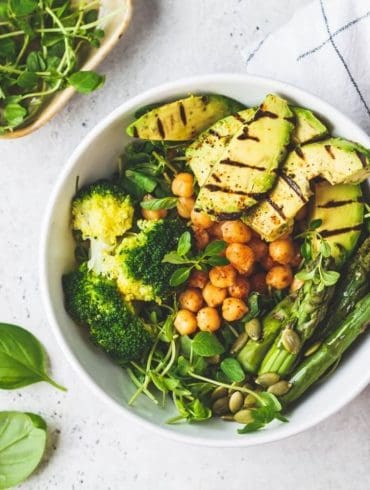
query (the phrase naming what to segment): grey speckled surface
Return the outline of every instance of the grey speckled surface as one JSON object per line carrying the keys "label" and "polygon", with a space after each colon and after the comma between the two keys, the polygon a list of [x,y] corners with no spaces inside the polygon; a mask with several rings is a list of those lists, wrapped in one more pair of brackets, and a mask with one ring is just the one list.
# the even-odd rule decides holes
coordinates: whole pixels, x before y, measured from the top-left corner
{"label": "grey speckled surface", "polygon": [[241,49],[260,32],[266,32],[282,22],[306,0],[136,0],[135,14],[129,32],[101,68],[108,76],[104,89],[89,97],[76,97],[49,125],[30,137],[12,142],[0,142],[0,302],[1,320],[21,324],[34,331],[45,344],[51,356],[54,376],[69,388],[68,394],[61,394],[43,383],[20,391],[0,393],[1,409],[33,410],[43,415],[50,426],[49,448],[44,462],[37,472],[22,488],[27,489],[86,489],[90,490],[147,489],[154,486],[160,490],[184,489],[201,490],[269,488],[289,490],[297,489],[306,490],[363,490],[370,488],[369,465],[370,457],[369,388],[346,408],[315,428],[291,439],[261,447],[245,449],[210,449],[186,446],[163,439],[129,423],[95,397],[83,384],[67,363],[48,328],[39,293],[37,273],[37,257],[40,223],[52,186],[66,159],[78,143],[97,122],[123,101],[145,89],[166,81],[195,74],[227,71],[244,72]]}

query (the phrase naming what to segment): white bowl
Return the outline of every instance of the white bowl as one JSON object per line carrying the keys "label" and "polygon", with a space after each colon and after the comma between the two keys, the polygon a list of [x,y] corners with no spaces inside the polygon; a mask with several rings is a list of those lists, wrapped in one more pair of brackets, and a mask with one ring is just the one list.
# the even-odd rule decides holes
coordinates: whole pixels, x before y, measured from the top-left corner
{"label": "white bowl", "polygon": [[62,274],[72,269],[74,262],[74,245],[70,229],[70,205],[78,175],[80,186],[111,174],[116,170],[117,159],[130,139],[125,134],[124,128],[132,121],[135,110],[144,105],[193,93],[217,93],[232,97],[250,106],[257,105],[268,92],[275,92],[295,103],[312,109],[330,123],[333,133],[356,141],[370,148],[370,139],[357,125],[336,109],[318,98],[288,84],[267,79],[243,75],[222,74],[196,77],[169,83],[150,90],[124,103],[109,115],[88,134],[71,156],[57,182],[47,209],[42,234],[42,240],[40,256],[41,284],[45,308],[57,340],[71,363],[84,381],[105,400],[118,409],[122,415],[134,420],[159,433],[180,441],[209,446],[230,447],[249,446],[278,440],[298,433],[318,423],[341,408],[358,394],[370,381],[369,359],[370,355],[370,337],[363,337],[330,378],[319,386],[300,404],[291,413],[287,424],[275,423],[262,431],[247,435],[238,435],[236,431],[237,425],[215,420],[206,423],[169,425],[164,422],[175,413],[170,399],[166,408],[157,407],[144,397],[140,397],[132,408],[126,404],[134,389],[124,370],[115,365],[107,356],[89,341],[86,330],[76,326],[64,310],[61,282]]}

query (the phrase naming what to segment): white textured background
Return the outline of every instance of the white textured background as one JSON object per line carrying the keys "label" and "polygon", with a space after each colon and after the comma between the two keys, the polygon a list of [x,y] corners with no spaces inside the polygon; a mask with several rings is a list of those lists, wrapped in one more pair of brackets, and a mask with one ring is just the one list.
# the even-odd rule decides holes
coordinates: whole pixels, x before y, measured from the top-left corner
{"label": "white textured background", "polygon": [[230,71],[241,72],[245,71],[241,50],[257,35],[269,31],[289,18],[295,9],[305,4],[308,0],[136,0],[134,17],[128,33],[101,67],[101,71],[107,74],[107,82],[104,88],[92,96],[76,97],[49,125],[30,137],[9,142],[0,141],[0,320],[20,324],[32,330],[44,343],[51,357],[54,377],[69,388],[68,394],[62,394],[45,384],[35,385],[20,391],[0,393],[0,409],[13,409],[38,412],[47,420],[50,429],[49,448],[43,464],[33,477],[20,488],[29,489],[145,490],[153,487],[159,490],[242,490],[270,488],[276,490],[366,490],[370,488],[370,442],[369,403],[370,387],[349,406],[312,430],[290,439],[256,448],[240,449],[211,449],[186,446],[163,439],[129,423],[95,397],[81,382],[68,365],[49,330],[39,295],[37,261],[40,222],[53,184],[71,151],[98,121],[126,99],[160,83],[195,74]]}

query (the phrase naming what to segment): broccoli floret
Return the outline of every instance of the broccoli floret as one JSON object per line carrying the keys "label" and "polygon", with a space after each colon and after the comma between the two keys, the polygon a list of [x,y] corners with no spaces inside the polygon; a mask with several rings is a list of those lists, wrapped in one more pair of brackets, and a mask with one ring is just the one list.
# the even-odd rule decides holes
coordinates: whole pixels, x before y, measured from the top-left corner
{"label": "broccoli floret", "polygon": [[138,221],[141,231],[123,239],[117,250],[117,266],[116,275],[118,287],[126,298],[147,301],[155,301],[159,303],[167,296],[171,289],[169,283],[170,278],[177,266],[161,262],[165,254],[176,248],[180,235],[185,231],[185,226],[180,220],[172,219],[153,221]]}
{"label": "broccoli floret", "polygon": [[72,226],[74,230],[80,231],[83,239],[97,240],[108,245],[114,245],[117,238],[125,233],[132,225],[134,210],[130,196],[126,195],[118,185],[112,182],[106,180],[102,180],[85,187],[78,191],[73,200],[72,205]]}
{"label": "broccoli floret", "polygon": [[109,354],[122,363],[140,359],[152,343],[152,337],[138,317],[134,313],[133,309],[130,304],[125,302],[117,288],[115,282],[88,270],[87,266],[83,265],[80,269],[63,276],[62,280],[65,298],[65,306],[68,313],[78,324],[88,326],[93,340]]}

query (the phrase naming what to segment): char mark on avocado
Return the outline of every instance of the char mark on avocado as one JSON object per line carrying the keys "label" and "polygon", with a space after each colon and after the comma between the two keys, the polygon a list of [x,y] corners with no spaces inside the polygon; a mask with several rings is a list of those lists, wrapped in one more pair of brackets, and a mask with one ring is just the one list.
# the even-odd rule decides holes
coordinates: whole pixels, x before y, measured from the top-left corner
{"label": "char mark on avocado", "polygon": [[339,207],[353,203],[359,202],[358,203],[364,202],[362,201],[364,200],[360,197],[356,199],[344,200],[340,201],[336,201],[332,200],[325,203],[326,204],[317,205],[318,208],[332,208]]}
{"label": "char mark on avocado", "polygon": [[208,96],[205,95],[204,94],[201,98],[202,103],[206,105],[208,104],[209,100]]}
{"label": "char mark on avocado", "polygon": [[228,158],[227,159],[221,160],[220,163],[230,166],[242,168],[249,168],[255,170],[264,172],[267,169],[264,167],[260,167],[252,165],[242,162],[235,161]]}
{"label": "char mark on avocado", "polygon": [[297,184],[291,177],[286,174],[282,172],[280,176],[300,199],[304,203],[308,202],[307,201],[306,197],[305,197],[300,188]]}
{"label": "char mark on avocado", "polygon": [[267,197],[266,200],[270,205],[277,213],[283,220],[286,220],[286,216],[283,211],[281,207],[274,202],[270,197]]}
{"label": "char mark on avocado", "polygon": [[236,138],[239,140],[246,140],[248,139],[258,142],[261,140],[257,137],[249,135],[249,130],[248,126],[244,126],[242,134],[241,134]]}
{"label": "char mark on avocado", "polygon": [[266,197],[266,193],[249,193],[242,191],[237,191],[233,190],[228,187],[220,185],[214,184],[208,184],[203,187],[205,188],[212,192],[216,192],[218,191],[235,195],[245,196],[253,198],[258,200],[263,198]]}
{"label": "char mark on avocado", "polygon": [[216,174],[215,175],[214,173],[213,178],[216,182],[221,183],[222,181],[220,177]]}
{"label": "char mark on avocado", "polygon": [[367,168],[367,160],[365,155],[357,150],[355,150],[355,152],[361,163],[363,167],[363,168]]}
{"label": "char mark on avocado", "polygon": [[305,158],[304,154],[300,146],[296,146],[295,149],[296,154],[302,159],[306,159]]}
{"label": "char mark on avocado", "polygon": [[284,117],[284,119],[292,124],[295,124],[296,120],[296,119],[294,115],[289,117]]}
{"label": "char mark on avocado", "polygon": [[179,111],[181,120],[184,126],[188,125],[187,124],[187,121],[186,112],[185,108],[182,102],[180,102],[179,107]]}
{"label": "char mark on avocado", "polygon": [[360,224],[350,227],[346,227],[339,229],[325,230],[321,230],[320,233],[323,238],[331,237],[334,236],[354,231],[360,231],[362,228],[362,224]]}
{"label": "char mark on avocado", "polygon": [[209,134],[217,138],[218,139],[222,138],[221,137],[221,136],[218,132],[211,128],[211,130],[210,128],[208,132],[210,133]]}
{"label": "char mark on avocado", "polygon": [[239,113],[234,113],[236,114],[232,114],[232,115],[235,119],[243,124],[247,122],[245,120],[242,116],[241,117]]}
{"label": "char mark on avocado", "polygon": [[157,127],[160,135],[163,140],[165,137],[165,133],[162,121],[161,120],[158,116],[157,119]]}
{"label": "char mark on avocado", "polygon": [[136,138],[140,137],[139,136],[139,134],[136,126],[133,126],[133,136]]}
{"label": "char mark on avocado", "polygon": [[257,121],[257,120],[265,117],[273,119],[277,119],[279,116],[276,114],[270,111],[266,111],[259,108],[256,112],[256,113],[252,121]]}
{"label": "char mark on avocado", "polygon": [[336,158],[332,150],[332,149],[331,145],[325,145],[324,147],[325,149],[332,159],[335,159]]}

